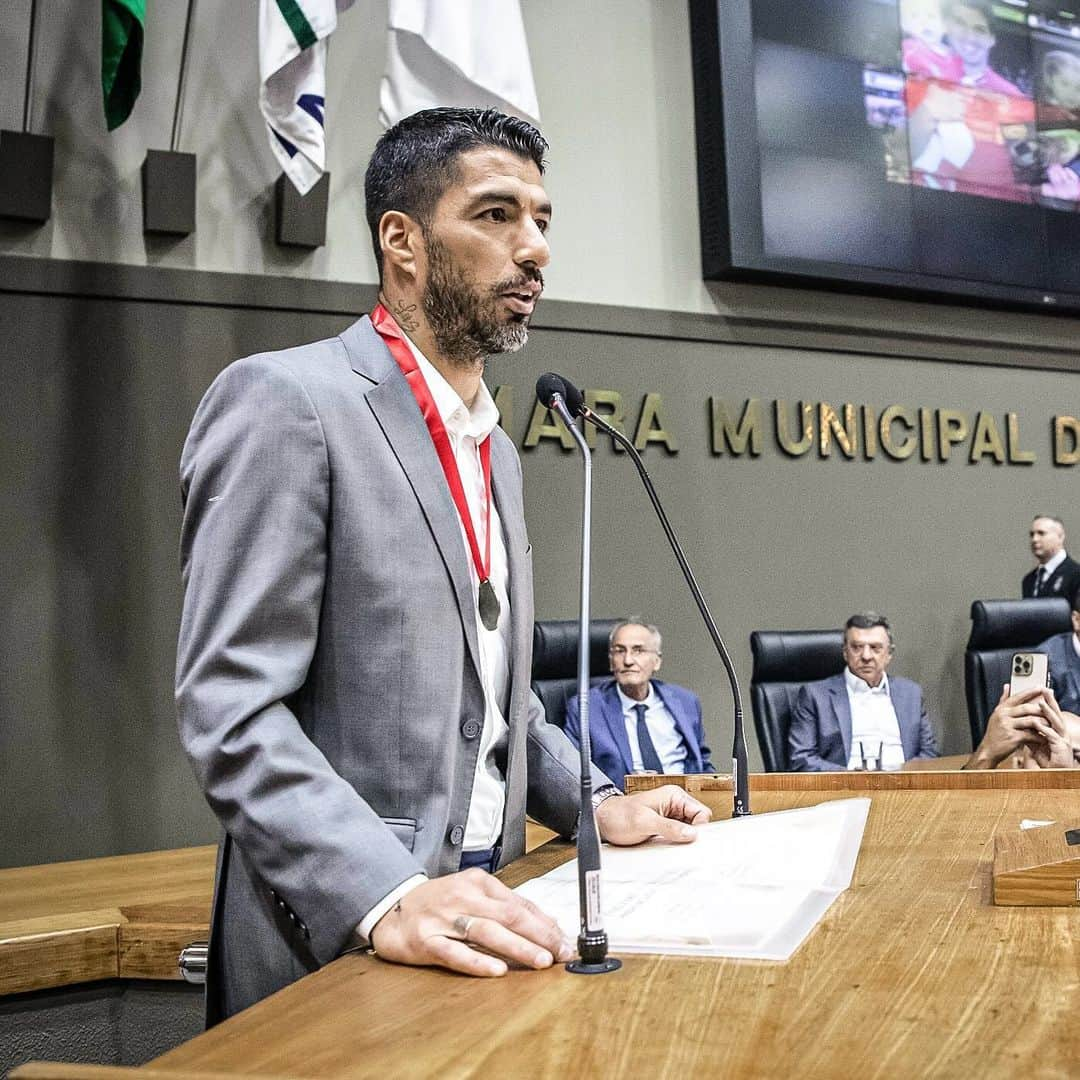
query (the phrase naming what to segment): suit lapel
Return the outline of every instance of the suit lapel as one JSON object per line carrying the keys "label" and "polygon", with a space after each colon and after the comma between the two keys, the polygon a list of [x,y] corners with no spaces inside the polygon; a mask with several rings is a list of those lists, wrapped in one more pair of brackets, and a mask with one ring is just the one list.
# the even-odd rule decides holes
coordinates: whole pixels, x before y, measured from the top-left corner
{"label": "suit lapel", "polygon": [[850,707],[843,675],[835,677],[829,688],[830,696],[834,713],[842,738],[844,754],[844,760],[842,764],[846,767],[851,756],[852,724]]}
{"label": "suit lapel", "polygon": [[355,372],[377,383],[366,393],[366,400],[411,485],[430,528],[452,584],[470,654],[477,672],[481,670],[473,606],[474,602],[468,567],[468,556],[461,538],[459,518],[426,424],[409,387],[389,352],[366,317],[341,334]]}
{"label": "suit lapel", "polygon": [[501,522],[508,562],[508,594],[510,601],[511,635],[510,659],[511,689],[510,717],[523,715],[531,677],[525,657],[530,655],[533,629],[532,612],[531,573],[520,486],[516,480],[518,469],[515,450],[509,440],[496,431],[492,433],[491,467],[493,499]]}
{"label": "suit lapel", "polygon": [[897,719],[905,761],[911,759],[917,753],[918,725],[919,718],[907,686],[895,680],[890,680],[890,696]]}
{"label": "suit lapel", "polygon": [[602,716],[608,728],[613,743],[618,750],[623,762],[625,776],[634,772],[632,753],[626,731],[625,721],[616,683],[612,681],[604,686],[600,695]]}

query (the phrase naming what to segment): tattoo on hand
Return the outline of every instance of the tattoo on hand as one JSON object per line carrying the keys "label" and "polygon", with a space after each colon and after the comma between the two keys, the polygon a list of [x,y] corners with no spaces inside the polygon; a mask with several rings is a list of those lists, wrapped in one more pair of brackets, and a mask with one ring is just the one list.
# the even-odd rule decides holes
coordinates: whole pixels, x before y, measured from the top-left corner
{"label": "tattoo on hand", "polygon": [[398,301],[392,305],[393,313],[396,320],[401,328],[407,332],[415,331],[418,327],[418,321],[416,317],[417,308],[417,304],[407,304],[403,301]]}

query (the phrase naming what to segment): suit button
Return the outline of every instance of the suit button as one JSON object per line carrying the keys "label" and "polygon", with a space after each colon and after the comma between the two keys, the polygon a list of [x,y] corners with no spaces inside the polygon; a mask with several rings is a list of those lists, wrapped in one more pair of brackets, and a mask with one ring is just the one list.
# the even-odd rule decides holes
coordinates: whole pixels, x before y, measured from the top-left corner
{"label": "suit button", "polygon": [[462,725],[461,730],[464,737],[468,740],[475,739],[481,732],[481,723],[475,719],[468,719]]}
{"label": "suit button", "polygon": [[456,846],[462,843],[464,836],[464,829],[460,826],[454,826],[449,832],[449,840],[452,845]]}

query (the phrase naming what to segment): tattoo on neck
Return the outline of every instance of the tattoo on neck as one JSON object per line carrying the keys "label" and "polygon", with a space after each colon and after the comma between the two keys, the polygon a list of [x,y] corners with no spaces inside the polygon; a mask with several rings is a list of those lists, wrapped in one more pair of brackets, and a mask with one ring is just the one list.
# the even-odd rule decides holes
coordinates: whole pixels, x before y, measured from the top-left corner
{"label": "tattoo on neck", "polygon": [[417,316],[418,305],[414,304],[407,304],[403,299],[392,303],[391,307],[395,319],[401,328],[407,332],[416,331],[419,327]]}

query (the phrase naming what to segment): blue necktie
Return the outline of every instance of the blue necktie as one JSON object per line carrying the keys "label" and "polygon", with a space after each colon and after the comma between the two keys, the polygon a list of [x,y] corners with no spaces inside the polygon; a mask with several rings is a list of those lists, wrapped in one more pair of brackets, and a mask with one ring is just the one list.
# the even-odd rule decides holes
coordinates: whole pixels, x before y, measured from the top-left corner
{"label": "blue necktie", "polygon": [[637,704],[632,707],[637,714],[636,730],[643,770],[659,773],[663,773],[663,767],[650,735],[645,719],[647,710],[645,704]]}
{"label": "blue necktie", "polygon": [[1033,591],[1033,597],[1040,597],[1044,586],[1046,575],[1044,565],[1037,568]]}

